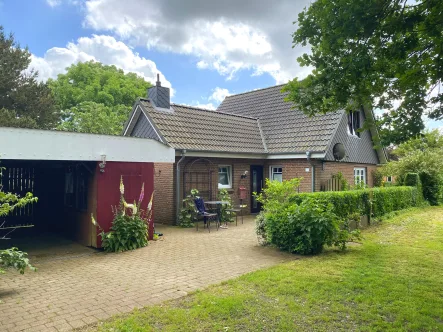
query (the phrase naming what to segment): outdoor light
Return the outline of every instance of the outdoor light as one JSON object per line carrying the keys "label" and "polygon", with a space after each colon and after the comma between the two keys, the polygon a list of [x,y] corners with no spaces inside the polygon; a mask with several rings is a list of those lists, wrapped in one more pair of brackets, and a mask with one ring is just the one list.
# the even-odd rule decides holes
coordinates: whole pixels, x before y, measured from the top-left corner
{"label": "outdoor light", "polygon": [[103,161],[99,164],[100,172],[103,173],[105,172],[106,160],[106,155],[102,154],[104,155],[101,155],[101,161]]}
{"label": "outdoor light", "polygon": [[243,171],[245,172],[241,175],[241,179],[243,179],[247,178],[248,171]]}

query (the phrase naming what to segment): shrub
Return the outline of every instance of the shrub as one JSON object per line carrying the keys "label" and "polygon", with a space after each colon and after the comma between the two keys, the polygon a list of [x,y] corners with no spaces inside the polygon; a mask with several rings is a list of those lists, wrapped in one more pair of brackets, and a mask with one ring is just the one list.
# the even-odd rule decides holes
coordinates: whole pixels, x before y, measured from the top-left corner
{"label": "shrub", "polygon": [[256,232],[259,244],[261,245],[265,245],[269,244],[267,237],[266,230],[266,220],[265,215],[263,211],[261,211],[257,216],[255,219],[256,225]]}
{"label": "shrub", "polygon": [[304,254],[302,255],[320,253],[323,249],[324,245],[333,245],[338,240],[339,228],[339,219],[332,211],[332,206],[327,204],[326,208],[312,199],[306,199],[299,204],[292,204],[286,209],[278,212],[270,213],[266,213],[266,232],[269,242],[284,250],[294,253]]}
{"label": "shrub", "polygon": [[372,171],[373,179],[373,183],[374,187],[382,187],[383,185],[383,173],[379,170],[374,170]]}
{"label": "shrub", "polygon": [[22,274],[24,274],[26,267],[33,271],[37,271],[30,263],[26,252],[19,251],[17,248],[14,247],[9,249],[4,250],[0,250],[0,275],[6,272],[2,269],[11,267],[17,270]]}
{"label": "shrub", "polygon": [[220,212],[220,216],[221,222],[233,222],[234,220],[232,212],[231,212],[227,210],[232,209],[232,201],[231,197],[229,193],[226,189],[221,189],[218,194],[218,199],[221,201],[230,202],[227,204],[223,204],[221,207]]}
{"label": "shrub", "polygon": [[283,182],[276,181],[272,181],[266,178],[266,183],[265,187],[262,192],[258,194],[254,193],[256,197],[257,201],[263,204],[263,209],[268,212],[274,211],[274,210],[278,211],[285,207],[286,205],[290,204],[290,200],[291,196],[295,193],[301,182],[302,178],[294,178],[294,179],[282,181]]}
{"label": "shrub", "polygon": [[292,202],[298,204],[307,199],[313,199],[326,209],[327,204],[332,204],[333,213],[342,217],[346,218],[351,215],[357,213],[360,215],[369,214],[370,207],[369,202],[369,190],[351,190],[353,191],[329,192],[301,193],[292,195],[289,199]]}
{"label": "shrub", "polygon": [[144,247],[148,245],[148,230],[146,221],[138,216],[134,216],[124,215],[120,213],[116,213],[111,227],[110,232],[104,233],[102,236],[102,245],[106,252],[120,252]]}
{"label": "shrub", "polygon": [[407,173],[404,180],[404,185],[406,186],[419,187],[420,183],[420,179],[418,174],[416,173]]}
{"label": "shrub", "polygon": [[192,189],[188,195],[183,200],[183,206],[180,211],[178,225],[183,228],[188,228],[193,227],[193,223],[196,216],[195,213],[196,215],[195,209],[196,211],[195,203],[194,201],[197,196],[198,198],[199,191],[196,189]]}
{"label": "shrub", "polygon": [[399,187],[373,188],[371,191],[372,196],[371,200],[372,208],[372,216],[379,217],[392,212],[420,205],[422,200],[421,199],[421,194],[419,188],[415,187],[403,187],[397,186]]}
{"label": "shrub", "polygon": [[442,201],[441,196],[443,192],[443,184],[438,175],[434,175],[430,173],[426,172],[422,172],[420,175],[420,179],[422,184],[422,188],[423,196],[431,205],[438,205]]}
{"label": "shrub", "polygon": [[120,204],[118,208],[111,207],[114,213],[114,218],[109,232],[105,232],[91,214],[91,220],[93,224],[101,229],[100,235],[102,239],[102,245],[105,251],[112,252],[120,252],[144,247],[148,245],[148,225],[152,215],[152,206],[154,193],[153,192],[147,207],[146,212],[140,208],[144,197],[144,183],[142,186],[139,198],[138,203],[128,204],[124,198],[124,185],[121,177],[120,184]]}

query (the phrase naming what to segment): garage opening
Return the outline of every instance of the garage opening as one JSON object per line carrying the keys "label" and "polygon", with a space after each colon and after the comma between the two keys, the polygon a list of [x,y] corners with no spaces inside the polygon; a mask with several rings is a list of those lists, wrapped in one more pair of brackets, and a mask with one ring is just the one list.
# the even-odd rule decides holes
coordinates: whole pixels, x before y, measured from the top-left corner
{"label": "garage opening", "polygon": [[[96,170],[97,162],[85,161],[23,160],[3,160],[1,164],[3,168],[0,184],[4,192],[11,192],[22,196],[31,191],[38,198],[38,202],[15,210],[10,215],[0,218],[0,238],[4,237],[9,239],[0,241],[0,247],[27,247],[27,241],[36,244],[45,239],[49,242],[68,242],[75,241],[87,246],[93,246],[96,242],[96,232],[90,221],[91,213],[95,213],[96,209]],[[23,226],[14,230],[13,226]]]}

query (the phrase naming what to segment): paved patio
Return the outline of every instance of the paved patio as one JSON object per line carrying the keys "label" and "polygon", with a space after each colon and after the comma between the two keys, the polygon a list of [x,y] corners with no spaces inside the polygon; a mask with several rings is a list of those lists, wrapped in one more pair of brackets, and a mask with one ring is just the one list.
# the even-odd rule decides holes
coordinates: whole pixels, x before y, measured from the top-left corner
{"label": "paved patio", "polygon": [[253,218],[247,217],[243,225],[231,226],[226,230],[222,229],[208,233],[207,230],[183,229],[171,227],[157,227],[157,231],[165,233],[162,240],[150,243],[148,247],[119,254],[108,254],[66,241],[43,247],[36,244],[38,248],[29,252],[33,263],[39,270],[35,273],[27,271],[23,276],[13,271],[0,277],[0,332],[24,331],[68,331],[74,328],[80,328],[119,313],[127,312],[137,307],[141,307],[184,296],[190,292],[249,272],[295,258],[271,248],[259,247],[255,235]]}

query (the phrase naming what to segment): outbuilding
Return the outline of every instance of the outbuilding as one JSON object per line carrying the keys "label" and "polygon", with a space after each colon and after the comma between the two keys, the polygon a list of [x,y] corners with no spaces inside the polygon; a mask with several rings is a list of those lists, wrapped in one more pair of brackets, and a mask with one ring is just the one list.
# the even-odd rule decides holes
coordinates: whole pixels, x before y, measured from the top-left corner
{"label": "outbuilding", "polygon": [[[143,182],[145,193],[141,207],[145,210],[154,188],[155,165],[172,166],[175,160],[175,153],[174,149],[156,140],[152,139],[41,130],[0,127],[0,160],[3,174],[0,181],[3,191],[16,193],[23,195],[27,192],[31,192],[38,197],[38,203],[17,210],[11,215],[0,219],[0,225],[8,226],[32,224],[34,227],[16,232],[13,237],[24,233],[37,236],[42,232],[54,232],[87,246],[97,247],[101,245],[97,227],[91,224],[91,215],[93,215],[106,232],[111,227],[113,216],[111,206],[118,206],[120,198],[119,185],[121,177],[125,185],[125,198],[128,203],[138,199]],[[150,237],[153,231],[152,223],[155,219],[155,203],[153,220],[150,226]]]}

